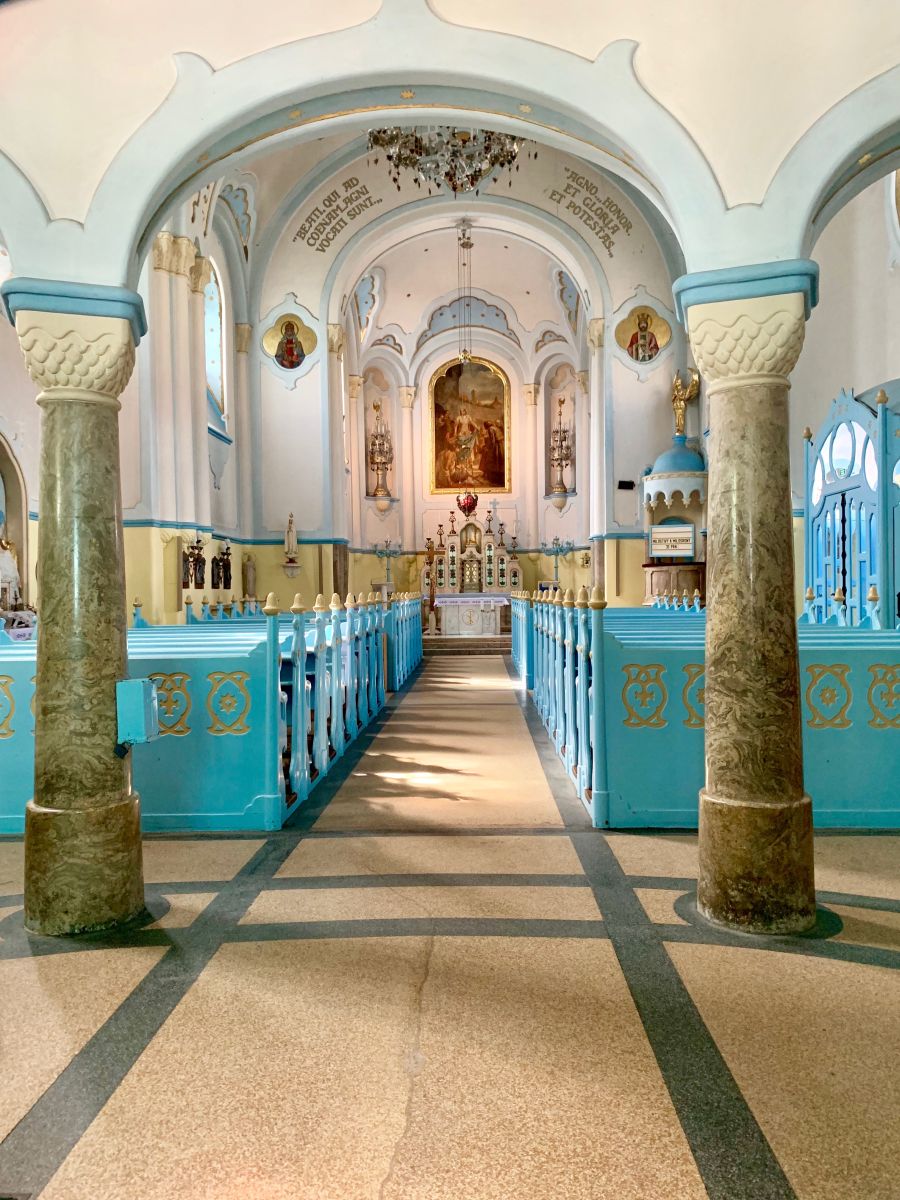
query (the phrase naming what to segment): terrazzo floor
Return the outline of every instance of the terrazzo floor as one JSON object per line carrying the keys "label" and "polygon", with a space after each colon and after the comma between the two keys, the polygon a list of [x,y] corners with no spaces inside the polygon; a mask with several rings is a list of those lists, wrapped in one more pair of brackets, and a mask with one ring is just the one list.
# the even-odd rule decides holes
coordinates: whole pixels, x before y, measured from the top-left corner
{"label": "terrazzo floor", "polygon": [[556,1200],[856,1200],[900,1198],[900,836],[843,834],[816,838],[821,917],[813,936],[762,940],[714,931],[695,915],[696,837],[688,834],[603,834],[592,830],[537,719],[500,656],[430,659],[322,784],[291,827],[272,836],[151,838],[144,843],[149,916],[139,928],[110,936],[61,941],[28,937],[21,929],[22,843],[0,842],[0,1200]]}

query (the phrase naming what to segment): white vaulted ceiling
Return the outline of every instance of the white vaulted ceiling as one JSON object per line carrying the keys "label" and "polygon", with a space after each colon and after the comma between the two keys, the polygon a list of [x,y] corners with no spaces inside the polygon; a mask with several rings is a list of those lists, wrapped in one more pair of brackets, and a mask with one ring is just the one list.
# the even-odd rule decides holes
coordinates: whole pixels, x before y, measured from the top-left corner
{"label": "white vaulted ceiling", "polygon": [[[553,283],[553,271],[559,267],[540,246],[501,230],[484,229],[476,225],[473,230],[472,291],[501,298],[508,314],[530,331],[550,319],[562,320]],[[395,324],[410,334],[427,321],[431,308],[443,297],[457,291],[457,255],[455,230],[446,229],[404,241],[380,257],[374,265],[385,273],[385,297],[378,314],[378,326],[383,327]]]}
{"label": "white vaulted ceiling", "polygon": [[[708,158],[730,204],[759,201],[782,158],[816,120],[845,95],[900,61],[900,8],[894,0],[868,0],[861,7],[842,0],[685,0],[645,0],[640,6],[593,0],[557,0],[552,9],[519,0],[432,0],[432,11],[443,20],[480,30],[512,34],[592,60],[613,42],[624,38],[636,42],[635,69],[642,83],[687,129]],[[286,0],[269,0],[262,15],[252,12],[242,0],[160,0],[139,9],[103,0],[15,0],[0,11],[3,68],[0,77],[0,146],[31,178],[55,215],[81,217],[107,164],[139,124],[164,100],[176,79],[175,54],[198,54],[215,70],[272,47],[361,24],[380,12],[380,0],[347,0],[331,6]],[[553,79],[528,81],[552,93]],[[383,65],[373,60],[363,65],[375,75]],[[429,47],[421,46],[423,64]]]}

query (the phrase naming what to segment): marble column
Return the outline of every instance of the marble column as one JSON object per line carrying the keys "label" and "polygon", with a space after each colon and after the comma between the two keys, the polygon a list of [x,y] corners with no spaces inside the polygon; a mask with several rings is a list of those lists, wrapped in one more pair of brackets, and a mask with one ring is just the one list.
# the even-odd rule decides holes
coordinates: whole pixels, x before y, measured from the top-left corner
{"label": "marble column", "polygon": [[236,323],[234,327],[235,351],[235,436],[237,455],[239,490],[239,526],[244,534],[252,536],[254,528],[253,507],[253,452],[251,426],[249,388],[249,353],[252,330],[251,324]]}
{"label": "marble column", "polygon": [[416,545],[415,516],[415,492],[414,469],[415,458],[413,413],[416,395],[416,386],[404,386],[399,389],[401,404],[401,492],[401,541],[403,550],[413,550]]}
{"label": "marble column", "polygon": [[[211,278],[211,264],[207,258],[197,255],[190,271],[189,317],[190,321],[192,445],[192,472],[194,487],[195,520],[197,525],[207,527],[211,526],[211,476],[208,439],[209,413],[207,394],[205,321],[205,289]],[[223,379],[226,370],[223,346]]]}
{"label": "marble column", "polygon": [[347,524],[344,471],[344,406],[343,373],[344,331],[340,324],[328,324],[328,392],[329,412],[328,423],[330,452],[329,456],[331,483],[332,536],[347,537]]}
{"label": "marble column", "polygon": [[697,304],[688,309],[687,322],[694,359],[706,383],[710,414],[705,708],[706,784],[700,795],[698,906],[707,918],[758,933],[791,933],[809,929],[815,918],[811,800],[804,792],[797,631],[794,608],[792,525],[788,438],[788,378],[802,348],[805,326],[804,295],[797,293]]}
{"label": "marble column", "polygon": [[540,538],[538,510],[538,488],[543,485],[543,469],[538,460],[537,445],[537,434],[538,398],[540,391],[540,385],[534,383],[524,384],[523,391],[525,407],[523,458],[524,464],[524,500],[525,508],[524,533],[520,540],[530,549],[538,546]]}
{"label": "marble column", "polygon": [[30,375],[40,389],[37,401],[42,410],[38,578],[41,608],[35,699],[35,796],[27,805],[25,844],[25,925],[36,933],[59,935],[112,926],[139,914],[144,905],[138,796],[131,790],[130,757],[117,755],[116,683],[127,676],[126,632],[118,428],[119,397],[131,374],[135,355],[130,321],[121,318],[49,313],[18,309],[15,325]]}
{"label": "marble column", "polygon": [[360,450],[361,443],[359,398],[361,393],[363,380],[360,375],[348,375],[347,380],[347,417],[350,471],[350,536],[351,544],[357,547],[361,546],[362,532],[361,497],[366,493],[365,467],[360,465],[362,461]]}
{"label": "marble column", "polygon": [[604,588],[604,543],[602,539],[606,532],[606,489],[607,483],[605,386],[603,357],[604,335],[604,318],[596,317],[589,320],[587,340],[591,352],[589,378],[590,399],[589,470],[589,528],[591,547],[592,585]]}

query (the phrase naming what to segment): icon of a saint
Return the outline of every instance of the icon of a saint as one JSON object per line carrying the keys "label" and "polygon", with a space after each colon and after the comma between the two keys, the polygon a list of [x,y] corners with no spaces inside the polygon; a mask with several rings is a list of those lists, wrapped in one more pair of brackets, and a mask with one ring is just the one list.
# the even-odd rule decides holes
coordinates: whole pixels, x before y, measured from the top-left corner
{"label": "icon of a saint", "polygon": [[626,348],[629,356],[635,361],[643,363],[652,361],[660,352],[660,347],[657,339],[650,327],[652,322],[650,314],[644,310],[640,310],[636,315],[637,328],[631,337]]}
{"label": "icon of a saint", "polygon": [[298,368],[305,359],[305,353],[298,336],[297,325],[292,321],[285,321],[283,327],[274,358],[281,368],[291,370]]}

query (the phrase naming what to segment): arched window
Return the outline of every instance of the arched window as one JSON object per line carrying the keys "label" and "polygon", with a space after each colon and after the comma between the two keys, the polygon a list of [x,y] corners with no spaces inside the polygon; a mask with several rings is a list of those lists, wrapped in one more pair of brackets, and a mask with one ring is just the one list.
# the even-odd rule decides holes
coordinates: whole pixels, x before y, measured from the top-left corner
{"label": "arched window", "polygon": [[215,264],[211,261],[210,279],[204,291],[204,326],[207,392],[210,402],[214,404],[220,413],[224,414],[226,410],[223,335],[223,296],[221,284]]}

